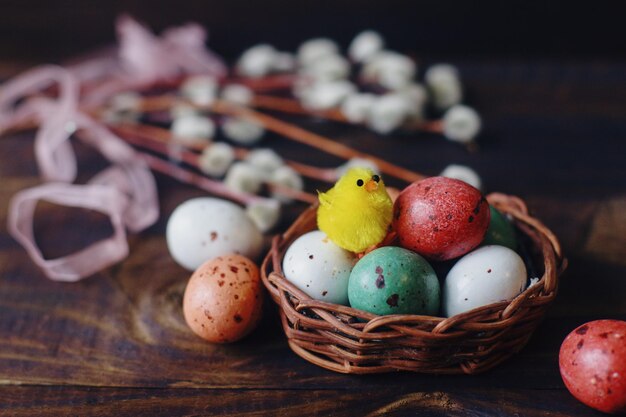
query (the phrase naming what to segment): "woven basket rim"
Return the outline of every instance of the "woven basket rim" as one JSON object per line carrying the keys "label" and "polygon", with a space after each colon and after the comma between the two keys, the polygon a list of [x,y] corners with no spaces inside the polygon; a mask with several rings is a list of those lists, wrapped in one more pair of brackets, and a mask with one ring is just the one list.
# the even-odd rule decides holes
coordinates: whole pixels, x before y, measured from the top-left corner
{"label": "woven basket rim", "polygon": [[[390,315],[380,316],[350,307],[312,299],[285,278],[282,272],[282,258],[286,249],[297,237],[316,227],[316,205],[307,208],[283,234],[274,237],[271,248],[264,259],[261,269],[263,283],[280,310],[282,324],[291,349],[306,360],[328,369],[345,373],[374,373],[404,370],[432,373],[473,373],[487,370],[501,362],[524,345],[556,296],[559,277],[567,265],[557,238],[541,221],[529,215],[527,206],[521,198],[500,193],[493,193],[486,196],[489,204],[510,216],[520,231],[530,238],[533,247],[538,251],[543,262],[543,273],[539,280],[510,301],[499,302],[484,306],[450,317],[415,315]],[[425,360],[419,362],[421,344],[429,352],[446,343],[453,345],[457,342],[461,348],[456,361],[447,358],[428,360],[428,354],[424,353]],[[472,342],[485,348],[464,359],[461,350],[471,351]],[[510,333],[511,346],[505,349],[507,340],[506,333]],[[402,358],[403,345],[411,359]],[[517,332],[517,327],[528,331]]]}

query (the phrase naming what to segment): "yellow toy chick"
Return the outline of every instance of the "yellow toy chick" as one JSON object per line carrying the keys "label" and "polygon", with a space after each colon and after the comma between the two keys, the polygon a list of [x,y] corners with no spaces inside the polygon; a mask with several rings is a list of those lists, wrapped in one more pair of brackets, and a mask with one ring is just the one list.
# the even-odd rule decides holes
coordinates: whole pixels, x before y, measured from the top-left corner
{"label": "yellow toy chick", "polygon": [[318,227],[336,244],[342,248],[355,253],[360,253],[384,240],[392,220],[393,210],[393,203],[387,192],[384,184],[381,178],[368,168],[352,168],[346,172],[330,190],[325,193],[318,192],[320,205],[317,214]]}

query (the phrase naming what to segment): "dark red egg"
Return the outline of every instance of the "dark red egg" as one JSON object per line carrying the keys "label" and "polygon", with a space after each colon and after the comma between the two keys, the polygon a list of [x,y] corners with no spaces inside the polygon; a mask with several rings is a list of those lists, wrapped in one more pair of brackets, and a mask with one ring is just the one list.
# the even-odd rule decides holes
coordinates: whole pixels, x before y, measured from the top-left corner
{"label": "dark red egg", "polygon": [[394,205],[394,227],[401,246],[414,251],[430,259],[438,261],[447,260],[466,254],[481,243],[489,226],[490,216],[489,205],[478,189],[462,181],[444,177],[431,177],[412,184],[403,190]]}
{"label": "dark red egg", "polygon": [[608,413],[626,413],[626,322],[615,320],[599,320],[586,323],[573,331],[566,337],[561,347],[559,357],[559,365],[562,378],[570,393],[580,401],[593,408]]}

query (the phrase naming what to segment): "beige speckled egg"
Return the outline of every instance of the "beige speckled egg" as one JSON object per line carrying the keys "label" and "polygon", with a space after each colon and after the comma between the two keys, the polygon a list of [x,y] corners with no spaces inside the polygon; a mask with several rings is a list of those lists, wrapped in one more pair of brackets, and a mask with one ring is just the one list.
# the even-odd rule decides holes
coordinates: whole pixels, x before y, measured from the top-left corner
{"label": "beige speckled egg", "polygon": [[197,335],[210,342],[217,343],[228,343],[241,339],[254,329],[261,316],[263,300],[263,291],[258,268],[249,258],[236,254],[232,254],[215,258],[202,264],[192,275],[186,288],[183,300],[183,311],[186,322]]}
{"label": "beige speckled egg", "polygon": [[174,260],[183,267],[191,271],[195,270],[207,260],[233,253],[238,253],[253,259],[259,255],[263,246],[263,237],[257,226],[252,221],[241,207],[229,201],[210,197],[201,197],[188,200],[177,207],[168,220],[166,231],[166,239],[169,251]]}

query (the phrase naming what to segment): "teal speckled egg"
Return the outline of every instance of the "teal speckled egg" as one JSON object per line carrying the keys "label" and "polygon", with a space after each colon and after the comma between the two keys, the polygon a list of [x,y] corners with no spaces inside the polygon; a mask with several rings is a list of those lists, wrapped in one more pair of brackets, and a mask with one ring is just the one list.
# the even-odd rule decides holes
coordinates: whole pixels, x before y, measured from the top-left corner
{"label": "teal speckled egg", "polygon": [[436,275],[430,264],[421,256],[404,248],[388,246],[379,248],[364,256],[354,267],[350,275],[348,289],[349,302],[352,307],[380,315],[400,314],[436,315],[439,311],[440,299],[440,286]]}
{"label": "teal speckled egg", "polygon": [[490,209],[491,214],[489,226],[482,244],[483,246],[492,245],[498,245],[507,247],[512,250],[517,250],[517,240],[514,228],[510,221],[500,212],[491,206]]}

